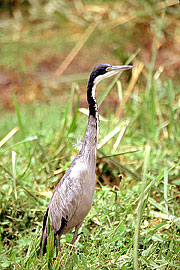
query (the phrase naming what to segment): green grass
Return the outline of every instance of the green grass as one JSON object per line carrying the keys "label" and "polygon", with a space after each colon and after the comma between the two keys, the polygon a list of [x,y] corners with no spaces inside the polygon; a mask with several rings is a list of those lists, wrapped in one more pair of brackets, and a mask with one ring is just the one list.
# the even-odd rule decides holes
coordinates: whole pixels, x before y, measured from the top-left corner
{"label": "green grass", "polygon": [[[146,62],[143,75],[139,77],[134,90],[125,105],[121,118],[117,121],[116,116],[116,107],[109,107],[108,102],[114,94],[117,98],[119,103],[123,98],[131,73],[127,72],[127,77],[122,77],[122,87],[117,77],[111,82],[107,80],[102,84],[105,88],[98,87],[97,94],[99,104],[105,105],[100,111],[104,117],[100,122],[99,145],[103,145],[98,149],[96,176],[97,174],[97,185],[93,205],[80,230],[71,261],[70,254],[70,243],[73,236],[72,231],[61,238],[63,254],[61,258],[55,256],[56,252],[52,247],[53,235],[49,238],[48,251],[44,257],[40,256],[39,246],[42,228],[43,215],[56,185],[78,152],[85,133],[87,122],[87,117],[80,108],[86,87],[81,88],[76,84],[70,84],[71,80],[75,82],[82,79],[81,74],[65,76],[60,78],[66,83],[67,93],[62,96],[48,98],[48,103],[35,101],[28,105],[22,105],[18,100],[18,94],[13,97],[15,112],[4,111],[1,115],[0,141],[16,126],[20,130],[0,148],[0,254],[0,269],[7,269],[140,269],[154,269],[169,270],[180,269],[180,223],[179,200],[180,196],[179,151],[180,136],[179,113],[179,79],[172,80],[157,73],[155,66],[159,40],[165,31],[164,16],[170,23],[170,14],[167,18],[165,9],[160,17],[153,11],[152,18],[155,31],[152,55],[150,66]],[[55,6],[56,18],[52,12],[48,18],[43,17],[40,4],[36,16],[31,12],[30,19],[38,18],[42,20],[31,29],[28,21],[28,30],[21,33],[22,39],[18,43],[10,39],[14,30],[6,31],[15,20],[18,24],[18,17],[9,19],[3,30],[8,35],[0,36],[0,41],[7,37],[2,47],[3,56],[1,65],[5,68],[17,69],[24,72],[28,69],[31,73],[40,59],[55,52],[58,54],[66,45],[73,46],[67,40],[60,42],[57,35],[51,33],[56,30],[58,22],[72,21],[84,26],[84,19],[71,7],[64,7],[64,14],[58,14],[58,6]],[[128,39],[132,40],[135,30],[125,32],[124,39],[120,38],[117,28],[102,33],[100,39],[96,33],[88,42],[91,47],[93,37],[98,47],[102,47],[102,38],[106,37],[105,43],[115,48],[111,55],[118,61],[124,62],[138,58],[138,40],[134,41],[136,50],[127,57],[127,52],[117,49],[117,43],[125,47]],[[25,65],[27,52],[27,48],[39,58],[32,59],[32,63]],[[44,87],[42,91],[48,95],[55,93],[46,86],[46,81],[42,78]],[[46,34],[47,24],[53,20],[50,39]],[[138,16],[144,20],[140,4]],[[174,19],[178,16],[175,10],[169,9],[174,14]],[[12,151],[16,153],[16,158],[12,159]],[[35,8],[36,2],[32,2],[31,9]],[[114,9],[114,19],[119,12]],[[30,38],[39,39],[34,41],[32,46]],[[91,18],[88,12],[85,21]],[[145,1],[145,5],[150,9],[150,5]],[[70,31],[70,23],[65,31]],[[126,29],[127,25],[122,25],[121,29]],[[47,45],[41,43],[48,39]],[[19,52],[19,61],[15,61]],[[57,83],[60,90],[62,85]],[[129,22],[130,28],[133,22]]]}
{"label": "green grass", "polygon": [[[136,248],[140,269],[178,269],[180,252],[179,246],[180,242],[179,233],[180,228],[179,211],[179,201],[178,140],[177,109],[174,103],[179,89],[172,91],[173,83],[164,81],[163,92],[156,88],[156,101],[159,105],[158,110],[161,118],[156,114],[156,127],[153,134],[145,135],[153,130],[148,126],[141,126],[142,118],[146,121],[149,116],[141,112],[142,107],[135,98],[126,106],[125,119],[130,121],[128,127],[117,152],[123,152],[128,145],[131,149],[135,147],[140,151],[124,154],[122,161],[116,157],[106,157],[104,162],[106,166],[105,175],[107,170],[111,171],[112,177],[117,177],[119,173],[124,174],[119,186],[111,188],[107,186],[97,187],[93,206],[82,227],[76,245],[76,250],[73,254],[73,262],[70,262],[69,253],[70,247],[68,243],[72,238],[72,232],[62,237],[63,256],[60,261],[54,262],[52,269],[59,269],[55,266],[58,262],[63,269],[71,269],[73,264],[74,269],[133,269],[134,257],[134,238],[136,237]],[[7,269],[46,269],[48,261],[53,259],[39,256],[39,245],[43,216],[50,197],[48,191],[53,190],[58,177],[53,175],[54,169],[68,167],[74,156],[73,152],[79,152],[76,148],[77,138],[83,140],[83,135],[85,131],[86,116],[78,112],[79,103],[77,93],[74,97],[72,89],[72,101],[66,107],[55,103],[51,105],[43,104],[39,105],[35,103],[30,106],[19,108],[15,100],[16,114],[6,113],[1,124],[4,135],[10,131],[13,127],[18,125],[20,129],[18,133],[5,144],[0,150],[1,160],[0,164],[1,168],[0,177],[2,184],[0,196],[1,208],[1,268]],[[109,132],[114,130],[117,125],[114,120],[114,114],[109,111],[109,122],[100,122],[100,134],[99,143]],[[11,156],[12,151],[16,152],[16,184],[17,200],[15,196]],[[116,140],[117,134],[103,146],[101,150],[108,155],[112,154],[112,148]],[[144,167],[144,184],[128,173],[128,168],[140,178]],[[149,154],[148,164],[145,149],[146,142],[150,145],[151,150]],[[77,112],[72,112],[73,100],[77,100]],[[136,222],[139,222],[139,237],[135,232]],[[138,95],[142,100],[146,103],[145,97]],[[125,170],[121,170],[118,164],[123,165]],[[168,95],[172,95],[170,101],[166,100]],[[141,202],[140,215],[137,213]],[[103,157],[100,152],[98,157]]]}

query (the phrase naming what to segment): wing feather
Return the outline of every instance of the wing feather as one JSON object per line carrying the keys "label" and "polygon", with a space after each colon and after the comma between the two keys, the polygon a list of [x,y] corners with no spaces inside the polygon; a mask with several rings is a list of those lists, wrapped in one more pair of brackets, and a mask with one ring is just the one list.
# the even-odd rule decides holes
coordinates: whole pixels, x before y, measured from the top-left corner
{"label": "wing feather", "polygon": [[[46,249],[47,239],[47,227],[48,217],[49,217],[52,228],[55,232],[55,234],[60,234],[63,230],[67,223],[72,218],[80,204],[82,196],[83,190],[82,188],[83,178],[85,174],[82,169],[82,166],[76,166],[76,160],[74,160],[69,169],[63,177],[58,184],[55,189],[52,197],[49,203],[46,213],[44,217],[43,227],[43,231],[41,241],[41,248],[43,242],[43,254]],[[81,168],[81,170],[76,171],[76,168]]]}

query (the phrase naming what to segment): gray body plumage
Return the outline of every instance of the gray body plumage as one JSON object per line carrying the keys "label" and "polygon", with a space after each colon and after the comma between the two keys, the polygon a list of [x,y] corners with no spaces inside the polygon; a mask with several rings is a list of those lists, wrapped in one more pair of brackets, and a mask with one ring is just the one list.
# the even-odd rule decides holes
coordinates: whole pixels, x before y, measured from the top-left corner
{"label": "gray body plumage", "polygon": [[70,167],[57,186],[51,199],[48,207],[49,209],[49,216],[51,224],[53,224],[53,229],[56,231],[60,230],[62,217],[67,220],[67,224],[62,233],[66,233],[84,220],[84,218],[88,213],[92,205],[95,187],[95,177],[96,155],[97,135],[96,120],[90,115],[89,119],[85,139],[82,148],[76,157],[73,161]]}
{"label": "gray body plumage", "polygon": [[[88,124],[83,144],[81,150],[73,161],[71,165],[56,187],[53,194],[48,206],[48,214],[52,228],[55,232],[56,235],[61,228],[62,224],[62,220],[66,219],[66,224],[60,233],[61,234],[65,234],[75,227],[82,224],[85,217],[88,213],[91,208],[93,200],[95,187],[95,177],[96,155],[96,149],[98,137],[98,123],[99,121],[90,115],[88,119]],[[46,221],[46,226],[44,232],[42,236],[42,243],[44,243],[46,239],[47,235],[47,226],[48,218]]]}
{"label": "gray body plumage", "polygon": [[76,241],[78,230],[87,214],[91,208],[93,200],[95,187],[95,177],[96,155],[96,151],[98,139],[99,121],[98,109],[95,97],[95,89],[97,84],[103,79],[111,76],[117,73],[121,70],[124,70],[132,68],[132,66],[112,66],[108,64],[100,64],[95,67],[92,72],[88,81],[87,96],[89,107],[89,113],[88,124],[83,144],[81,150],[73,161],[70,167],[56,187],[45,214],[43,224],[43,229],[40,246],[40,252],[43,247],[43,254],[46,250],[47,238],[48,216],[53,230],[58,237],[58,250],[61,251],[60,244],[60,236],[68,232],[75,227],[75,231],[72,244]]}

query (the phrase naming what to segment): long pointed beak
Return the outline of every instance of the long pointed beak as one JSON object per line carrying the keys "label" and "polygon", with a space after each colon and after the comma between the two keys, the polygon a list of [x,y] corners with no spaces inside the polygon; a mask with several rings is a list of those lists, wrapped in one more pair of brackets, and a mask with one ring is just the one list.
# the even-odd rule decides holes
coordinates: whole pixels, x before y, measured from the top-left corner
{"label": "long pointed beak", "polygon": [[118,71],[123,70],[128,70],[133,68],[134,66],[129,65],[126,65],[122,66],[111,66],[109,69],[109,71],[115,71],[118,70],[116,71],[120,70]]}

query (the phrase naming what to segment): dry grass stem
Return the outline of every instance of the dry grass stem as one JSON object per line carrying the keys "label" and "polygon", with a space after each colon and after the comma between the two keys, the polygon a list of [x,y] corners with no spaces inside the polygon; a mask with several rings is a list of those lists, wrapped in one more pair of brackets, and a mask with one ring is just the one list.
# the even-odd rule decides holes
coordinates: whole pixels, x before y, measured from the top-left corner
{"label": "dry grass stem", "polygon": [[18,132],[19,128],[17,127],[13,128],[0,142],[0,147],[1,147],[12,137]]}
{"label": "dry grass stem", "polygon": [[131,80],[124,96],[122,100],[122,101],[118,107],[116,111],[115,118],[116,120],[120,118],[122,114],[124,107],[128,100],[134,88],[134,86],[135,86],[141,72],[142,72],[144,65],[142,62],[139,62],[135,63],[135,68],[132,69],[132,75]]}
{"label": "dry grass stem", "polygon": [[16,155],[17,155],[15,151],[12,151],[12,168],[13,174],[14,188],[14,192],[15,198],[17,201],[17,197],[16,184]]}
{"label": "dry grass stem", "polygon": [[159,3],[157,3],[157,7],[160,9],[164,8],[165,7],[173,6],[174,5],[179,4],[179,1],[177,0],[168,0],[166,1],[162,1]]}
{"label": "dry grass stem", "polygon": [[119,26],[126,23],[131,21],[132,20],[138,16],[135,14],[125,14],[127,15],[122,15],[115,19],[111,21],[109,21],[103,25],[103,28],[107,30],[109,30]]}
{"label": "dry grass stem", "polygon": [[98,17],[95,22],[91,23],[89,26],[78,41],[71,51],[65,59],[60,65],[55,72],[54,75],[55,78],[61,76],[66,69],[70,64],[79,52],[81,50],[85,43],[96,28],[100,21],[101,21],[102,17],[103,16],[98,16]]}

